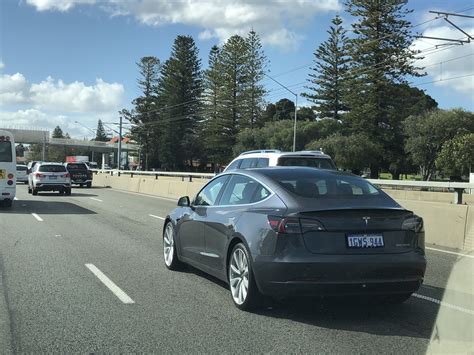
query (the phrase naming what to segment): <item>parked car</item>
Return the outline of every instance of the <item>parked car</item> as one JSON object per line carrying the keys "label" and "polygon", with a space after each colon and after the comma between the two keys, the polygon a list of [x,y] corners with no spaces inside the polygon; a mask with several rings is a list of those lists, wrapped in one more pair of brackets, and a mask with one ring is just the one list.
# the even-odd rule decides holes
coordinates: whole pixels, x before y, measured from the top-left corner
{"label": "parked car", "polygon": [[22,182],[26,184],[28,183],[28,169],[26,165],[21,164],[17,164],[16,166],[16,170],[17,172],[16,177],[17,183],[20,182]]}
{"label": "parked car", "polygon": [[71,179],[66,167],[60,163],[43,162],[35,164],[32,173],[28,177],[28,193],[32,193],[33,195],[37,195],[39,191],[57,191],[61,194],[71,195]]}
{"label": "parked car", "polygon": [[396,303],[404,301],[422,285],[426,267],[423,220],[412,212],[403,208],[380,189],[360,177],[339,171],[297,167],[277,167],[227,172],[217,176],[204,186],[192,201],[186,196],[179,199],[178,207],[166,217],[163,230],[163,254],[166,267],[172,271],[187,263],[228,283],[234,304],[242,310],[258,307],[263,295],[274,296],[303,295],[378,295],[382,300]]}
{"label": "parked car", "polygon": [[64,165],[67,169],[70,174],[71,178],[71,184],[82,186],[80,187],[86,186],[89,188],[92,186],[93,174],[92,172],[85,163],[65,163]]}
{"label": "parked car", "polygon": [[320,151],[308,151],[286,152],[282,152],[278,150],[254,150],[242,153],[229,164],[224,171],[229,171],[239,169],[259,168],[277,166],[303,166],[317,168],[336,170],[336,166],[330,156]]}

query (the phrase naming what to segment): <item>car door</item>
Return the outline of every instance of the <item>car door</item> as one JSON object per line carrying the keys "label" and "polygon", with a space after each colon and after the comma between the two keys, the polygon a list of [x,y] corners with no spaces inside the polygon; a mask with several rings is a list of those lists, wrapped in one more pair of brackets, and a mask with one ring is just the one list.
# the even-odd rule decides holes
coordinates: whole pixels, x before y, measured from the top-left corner
{"label": "car door", "polygon": [[214,179],[205,186],[197,195],[190,207],[186,207],[181,219],[178,234],[181,250],[181,254],[185,257],[201,263],[205,250],[204,227],[203,223],[207,221],[208,215],[208,208],[214,205],[220,195],[222,188],[225,184],[229,176],[224,175]]}
{"label": "car door", "polygon": [[218,206],[209,209],[207,218],[204,224],[204,233],[206,248],[203,259],[206,265],[218,271],[225,271],[225,266],[227,251],[227,245],[234,232],[234,226],[242,215],[257,202],[262,200],[271,194],[271,193],[255,180],[247,176],[239,174],[233,174],[226,185],[219,201]]}

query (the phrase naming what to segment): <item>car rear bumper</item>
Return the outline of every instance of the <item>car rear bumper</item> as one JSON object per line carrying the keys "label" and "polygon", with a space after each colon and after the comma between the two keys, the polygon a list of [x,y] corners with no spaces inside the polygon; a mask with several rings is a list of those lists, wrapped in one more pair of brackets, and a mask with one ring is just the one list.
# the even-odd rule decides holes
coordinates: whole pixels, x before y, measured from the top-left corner
{"label": "car rear bumper", "polygon": [[71,187],[71,184],[67,183],[48,184],[44,183],[46,184],[37,184],[35,185],[35,189],[38,191],[54,191],[63,190]]}
{"label": "car rear bumper", "polygon": [[78,179],[76,180],[71,180],[71,184],[83,184],[92,183],[92,179],[87,179],[81,180],[83,179]]}
{"label": "car rear bumper", "polygon": [[422,284],[426,267],[426,257],[413,252],[400,254],[358,255],[322,255],[279,259],[270,257],[256,257],[253,268],[258,287],[263,294],[275,296],[305,295],[360,295],[406,293],[415,292]]}

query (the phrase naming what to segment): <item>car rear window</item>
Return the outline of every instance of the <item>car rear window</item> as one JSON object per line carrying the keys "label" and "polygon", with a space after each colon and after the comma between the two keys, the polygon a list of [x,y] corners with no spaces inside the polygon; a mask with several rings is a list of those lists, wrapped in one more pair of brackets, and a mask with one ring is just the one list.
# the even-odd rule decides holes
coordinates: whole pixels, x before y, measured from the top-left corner
{"label": "car rear window", "polygon": [[300,166],[317,168],[326,169],[335,169],[335,166],[332,160],[327,158],[309,157],[280,157],[278,161],[278,166]]}
{"label": "car rear window", "polygon": [[73,170],[87,170],[87,166],[85,164],[81,163],[82,164],[68,164],[67,167],[68,169]]}
{"label": "car rear window", "polygon": [[17,166],[16,169],[18,171],[27,171],[27,166]]}
{"label": "car rear window", "polygon": [[12,157],[12,149],[11,142],[9,141],[0,141],[0,162],[12,162],[13,158]]}
{"label": "car rear window", "polygon": [[66,170],[66,168],[64,166],[60,165],[40,165],[38,169],[39,172],[65,172]]}
{"label": "car rear window", "polygon": [[311,198],[361,198],[365,197],[376,196],[380,194],[380,190],[365,180],[361,178],[354,176],[339,174],[312,174],[307,171],[286,171],[281,173],[271,174],[273,179],[286,190],[299,196]]}

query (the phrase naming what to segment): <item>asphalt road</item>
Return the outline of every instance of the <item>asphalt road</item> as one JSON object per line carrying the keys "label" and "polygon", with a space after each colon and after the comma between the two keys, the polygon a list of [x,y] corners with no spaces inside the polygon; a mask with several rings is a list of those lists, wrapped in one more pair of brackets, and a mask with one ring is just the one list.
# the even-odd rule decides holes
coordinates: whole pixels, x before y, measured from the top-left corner
{"label": "asphalt road", "polygon": [[[13,210],[0,209],[0,353],[48,352],[115,353],[145,352],[176,353],[270,352],[277,353],[426,353],[440,338],[471,349],[473,340],[474,304],[472,294],[465,289],[472,290],[474,257],[458,255],[458,251],[428,250],[428,267],[425,283],[416,295],[402,305],[389,306],[348,299],[342,300],[299,299],[268,303],[259,313],[246,313],[236,309],[224,284],[192,268],[179,272],[168,271],[163,264],[161,234],[164,216],[176,205],[175,201],[99,188],[85,189],[75,188],[71,197],[45,193],[35,196],[27,195],[26,186],[19,185]],[[461,281],[450,282],[450,275],[461,260],[467,264],[467,273]],[[461,331],[446,332],[439,330],[457,326],[462,327]],[[443,310],[450,318],[436,319]],[[110,281],[112,290],[104,285]]]}

